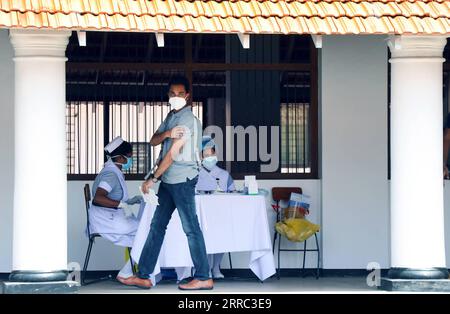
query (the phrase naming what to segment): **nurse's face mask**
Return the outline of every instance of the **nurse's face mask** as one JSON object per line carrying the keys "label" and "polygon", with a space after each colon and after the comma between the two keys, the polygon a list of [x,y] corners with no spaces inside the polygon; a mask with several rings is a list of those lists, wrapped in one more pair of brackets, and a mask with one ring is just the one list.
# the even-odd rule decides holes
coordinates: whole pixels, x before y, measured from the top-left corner
{"label": "nurse's face mask", "polygon": [[114,162],[115,164],[123,166],[121,167],[122,171],[126,171],[130,169],[132,165],[132,159],[133,158],[122,155],[118,155],[111,157],[112,159],[120,156],[126,159],[128,161],[125,163]]}
{"label": "nurse's face mask", "polygon": [[217,164],[218,160],[217,156],[216,155],[213,155],[206,157],[202,160],[202,164],[206,169],[210,170]]}

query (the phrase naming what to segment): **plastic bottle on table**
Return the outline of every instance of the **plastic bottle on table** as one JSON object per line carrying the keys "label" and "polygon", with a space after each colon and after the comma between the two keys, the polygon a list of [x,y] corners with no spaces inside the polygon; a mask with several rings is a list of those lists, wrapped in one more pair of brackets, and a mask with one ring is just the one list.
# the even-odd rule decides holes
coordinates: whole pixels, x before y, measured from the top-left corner
{"label": "plastic bottle on table", "polygon": [[216,178],[216,190],[214,191],[219,192],[223,192],[223,191],[220,186],[220,179],[218,178]]}

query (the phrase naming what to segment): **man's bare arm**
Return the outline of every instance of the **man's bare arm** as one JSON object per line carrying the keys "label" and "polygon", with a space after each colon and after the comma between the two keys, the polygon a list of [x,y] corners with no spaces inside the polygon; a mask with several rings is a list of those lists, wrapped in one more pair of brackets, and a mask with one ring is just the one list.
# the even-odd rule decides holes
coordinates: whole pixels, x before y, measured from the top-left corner
{"label": "man's bare arm", "polygon": [[178,126],[171,129],[163,132],[157,133],[155,133],[152,137],[150,141],[150,145],[152,146],[156,146],[160,144],[167,138],[172,138],[176,139],[181,138],[184,134],[185,131],[183,127]]}
{"label": "man's bare arm", "polygon": [[[157,169],[154,174],[154,178],[155,177],[160,179],[163,174],[170,166],[173,162],[175,157],[179,154],[181,149],[184,145],[186,141],[184,140],[186,139],[175,139],[173,142],[171,147],[169,151],[160,162]],[[148,193],[150,188],[152,187],[154,183],[151,179],[147,179],[141,186],[143,193]]]}
{"label": "man's bare arm", "polygon": [[166,138],[170,137],[170,130],[159,133],[155,133],[152,137],[150,141],[150,145],[152,146],[156,146],[162,143]]}

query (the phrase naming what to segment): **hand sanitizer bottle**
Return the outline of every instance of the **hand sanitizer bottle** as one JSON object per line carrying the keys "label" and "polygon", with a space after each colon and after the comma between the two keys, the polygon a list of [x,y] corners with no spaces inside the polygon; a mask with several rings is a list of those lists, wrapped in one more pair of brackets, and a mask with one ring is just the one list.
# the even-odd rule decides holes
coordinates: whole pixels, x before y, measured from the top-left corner
{"label": "hand sanitizer bottle", "polygon": [[223,191],[220,186],[220,179],[218,178],[216,178],[216,190],[214,191],[219,192],[223,192]]}

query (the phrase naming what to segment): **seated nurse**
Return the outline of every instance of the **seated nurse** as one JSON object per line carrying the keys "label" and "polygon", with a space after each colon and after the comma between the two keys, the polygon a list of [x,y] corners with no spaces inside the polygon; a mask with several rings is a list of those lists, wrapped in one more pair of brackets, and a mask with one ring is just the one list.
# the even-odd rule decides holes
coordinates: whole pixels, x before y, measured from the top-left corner
{"label": "seated nurse", "polygon": [[229,173],[225,170],[217,166],[218,159],[216,153],[215,149],[216,145],[213,139],[209,136],[203,136],[202,141],[202,166],[199,172],[199,177],[198,182],[196,187],[197,191],[215,191],[217,188],[217,183],[219,186],[221,191],[226,192],[231,192],[235,190],[234,182],[232,178]]}
{"label": "seated nurse", "polygon": [[[136,196],[129,198],[128,192],[123,171],[130,169],[132,162],[132,145],[119,137],[117,137],[104,148],[107,157],[107,161],[102,169],[95,179],[92,189],[92,195],[94,195],[89,211],[90,232],[99,234],[104,238],[112,242],[116,245],[126,247],[132,247],[135,235],[138,228],[140,216],[141,216],[144,203],[142,196]],[[127,261],[116,278],[120,282],[133,275],[131,263]],[[131,205],[141,206],[138,214],[134,217],[131,213]]]}
{"label": "seated nurse", "polygon": [[[202,141],[202,166],[199,173],[199,178],[196,187],[198,191],[215,191],[218,185],[223,192],[231,192],[235,190],[234,181],[227,171],[217,166],[218,159],[216,153],[215,147],[216,147],[214,140],[209,136],[203,136]],[[213,278],[219,279],[224,277],[220,270],[220,264],[223,257],[224,253],[218,253],[216,254],[208,254],[208,258],[211,272]]]}

